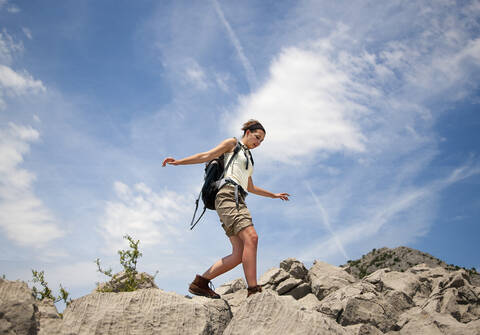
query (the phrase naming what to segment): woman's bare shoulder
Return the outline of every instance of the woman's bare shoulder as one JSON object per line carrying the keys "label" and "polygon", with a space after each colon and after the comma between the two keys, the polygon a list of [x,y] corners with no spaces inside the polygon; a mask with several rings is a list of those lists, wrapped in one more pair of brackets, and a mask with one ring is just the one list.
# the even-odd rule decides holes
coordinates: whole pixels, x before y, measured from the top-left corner
{"label": "woman's bare shoulder", "polygon": [[232,152],[234,149],[237,143],[237,139],[234,137],[230,138],[228,138],[223,141],[222,144],[226,146],[228,148],[227,152]]}

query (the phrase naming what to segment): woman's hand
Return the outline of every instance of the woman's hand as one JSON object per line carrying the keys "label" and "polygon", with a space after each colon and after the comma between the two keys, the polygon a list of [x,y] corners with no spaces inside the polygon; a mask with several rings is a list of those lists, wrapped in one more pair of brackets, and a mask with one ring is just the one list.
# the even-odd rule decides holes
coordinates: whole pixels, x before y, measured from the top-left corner
{"label": "woman's hand", "polygon": [[287,198],[291,195],[287,193],[276,193],[275,195],[274,193],[274,198],[278,198],[283,200],[285,201],[289,201],[289,198]]}
{"label": "woman's hand", "polygon": [[178,165],[177,161],[173,158],[172,157],[169,157],[165,158],[165,159],[162,164],[162,167],[165,167],[167,163],[168,164],[173,165]]}

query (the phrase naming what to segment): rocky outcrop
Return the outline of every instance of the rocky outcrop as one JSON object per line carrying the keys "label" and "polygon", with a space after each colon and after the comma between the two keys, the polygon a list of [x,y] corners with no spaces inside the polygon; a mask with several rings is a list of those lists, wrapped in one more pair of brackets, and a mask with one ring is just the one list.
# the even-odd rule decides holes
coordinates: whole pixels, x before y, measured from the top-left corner
{"label": "rocky outcrop", "polygon": [[35,318],[38,320],[37,325],[37,335],[55,335],[60,334],[59,330],[60,330],[62,324],[62,320],[55,306],[53,301],[49,299],[44,300],[36,302],[37,309]]}
{"label": "rocky outcrop", "polygon": [[308,282],[309,282],[313,292],[319,300],[321,300],[331,293],[343,287],[356,282],[358,280],[344,270],[338,267],[319,261],[315,261],[312,267],[308,272]]}
{"label": "rocky outcrop", "polygon": [[222,295],[234,293],[240,290],[248,288],[245,282],[242,278],[239,278],[232,281],[225,283],[215,290],[218,294]]}
{"label": "rocky outcrop", "polygon": [[224,335],[264,334],[267,335],[289,334],[293,335],[316,334],[348,335],[348,332],[334,321],[318,313],[311,311],[305,311],[298,309],[294,299],[291,297],[285,297],[279,296],[271,291],[266,291],[259,294],[255,294],[248,299],[246,301],[237,312],[225,330]]}
{"label": "rocky outcrop", "polygon": [[[460,267],[451,264],[447,264],[443,261],[427,253],[411,248],[402,246],[392,249],[384,247],[379,249],[374,249],[357,260],[349,260],[347,264],[340,266],[357,278],[361,278],[383,268],[388,268],[395,271],[403,272],[419,264],[425,264],[431,268],[440,267],[450,271],[460,270]],[[468,270],[473,285],[480,286],[480,275],[472,267],[472,270]]]}
{"label": "rocky outcrop", "polygon": [[0,334],[11,335],[30,335],[34,334],[45,335],[56,335],[61,322],[61,320],[53,303],[50,299],[40,302],[34,299],[32,292],[28,287],[26,283],[19,281],[11,281],[0,279]]}
{"label": "rocky outcrop", "polygon": [[75,300],[65,309],[61,332],[64,335],[142,334],[221,334],[230,321],[232,316],[228,304],[223,300],[202,298],[188,299],[175,293],[165,292],[159,289],[144,289],[133,292],[113,293],[94,293]]}
{"label": "rocky outcrop", "polygon": [[480,288],[472,278],[472,272],[460,269],[421,264],[397,271],[387,268],[379,269],[359,279],[344,269],[317,260],[309,270],[296,259],[290,258],[281,262],[280,266],[269,270],[258,280],[265,290],[248,298],[245,280],[237,279],[220,286],[217,290],[221,295],[221,299],[215,300],[199,297],[187,297],[157,289],[152,279],[147,288],[131,292],[95,292],[73,301],[64,311],[63,319],[59,316],[52,301],[36,301],[25,283],[0,280],[0,335],[26,334],[30,335],[117,334],[331,334],[362,335],[458,334],[475,335],[480,334]]}
{"label": "rocky outcrop", "polygon": [[293,297],[296,299],[300,299],[311,293],[311,287],[307,281],[307,277],[308,271],[302,263],[293,258],[288,258],[280,263],[280,268],[272,268],[260,277],[258,284],[262,286],[266,290],[270,289],[276,292],[280,295],[288,295]]}

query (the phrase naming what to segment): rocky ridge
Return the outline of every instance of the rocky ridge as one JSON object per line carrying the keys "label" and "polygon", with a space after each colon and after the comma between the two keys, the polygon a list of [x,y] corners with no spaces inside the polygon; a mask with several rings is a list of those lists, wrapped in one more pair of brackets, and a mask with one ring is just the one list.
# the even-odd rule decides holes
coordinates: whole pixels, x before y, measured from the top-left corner
{"label": "rocky ridge", "polygon": [[[199,297],[186,297],[159,289],[152,283],[134,292],[107,293],[95,291],[72,302],[60,317],[51,301],[36,301],[27,285],[23,282],[0,280],[0,334],[47,334],[51,335],[62,334],[275,334],[336,334],[355,335],[382,334],[395,335],[424,334],[450,334],[475,335],[480,334],[480,287],[473,279],[475,272],[443,266],[426,254],[402,247],[394,249],[382,248],[354,264],[338,267],[317,260],[309,270],[296,259],[288,258],[261,276],[259,283],[263,285],[264,291],[247,299],[246,286],[242,278],[226,283],[216,290],[223,298],[216,300]],[[402,254],[404,258],[414,254],[420,262],[426,257],[432,261],[418,264],[412,258],[401,260],[402,268],[395,268],[399,262],[394,260]],[[381,267],[382,258],[386,266],[394,262],[391,267],[373,269],[368,266]],[[360,276],[359,265],[371,273]],[[388,253],[394,257],[381,257]]]}
{"label": "rocky ridge", "polygon": [[[357,278],[361,278],[383,268],[389,268],[392,270],[401,272],[405,271],[414,266],[420,264],[425,264],[430,267],[442,267],[449,271],[461,270],[461,268],[452,264],[447,264],[443,261],[427,253],[414,249],[402,246],[391,249],[385,247],[378,249],[374,249],[357,260],[351,260],[341,267]],[[474,270],[464,269],[469,273],[472,280],[478,286],[480,286],[480,275]]]}

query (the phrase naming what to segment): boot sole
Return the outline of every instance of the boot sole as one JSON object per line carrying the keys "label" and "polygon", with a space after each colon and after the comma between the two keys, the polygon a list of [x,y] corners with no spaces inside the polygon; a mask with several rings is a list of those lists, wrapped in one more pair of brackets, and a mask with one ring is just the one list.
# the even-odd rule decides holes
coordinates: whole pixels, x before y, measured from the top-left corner
{"label": "boot sole", "polygon": [[220,296],[216,297],[214,296],[210,296],[206,294],[204,294],[197,292],[191,290],[191,289],[187,290],[192,294],[197,296],[201,296],[213,299],[220,299]]}

